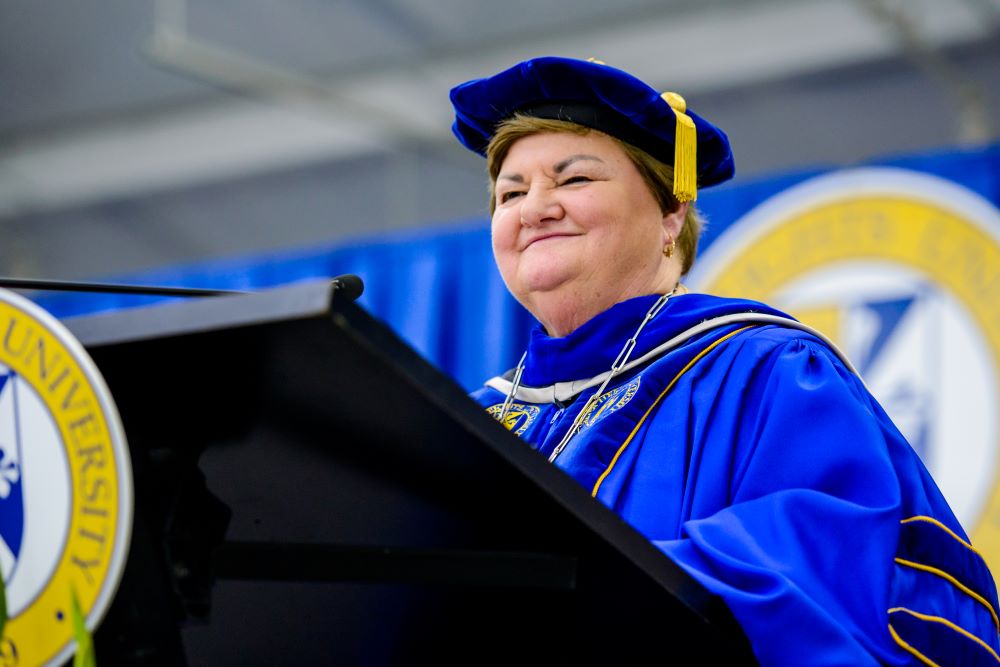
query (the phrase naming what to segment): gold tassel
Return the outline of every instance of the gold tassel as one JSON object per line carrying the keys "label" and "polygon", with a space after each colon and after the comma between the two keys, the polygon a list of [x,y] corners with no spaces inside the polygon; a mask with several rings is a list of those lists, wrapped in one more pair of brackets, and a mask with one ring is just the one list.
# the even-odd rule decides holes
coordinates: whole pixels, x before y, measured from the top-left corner
{"label": "gold tassel", "polygon": [[676,119],[673,194],[680,202],[693,201],[697,199],[697,132],[694,122],[686,113],[686,102],[679,94],[671,92],[665,92],[661,96],[671,107],[675,114]]}

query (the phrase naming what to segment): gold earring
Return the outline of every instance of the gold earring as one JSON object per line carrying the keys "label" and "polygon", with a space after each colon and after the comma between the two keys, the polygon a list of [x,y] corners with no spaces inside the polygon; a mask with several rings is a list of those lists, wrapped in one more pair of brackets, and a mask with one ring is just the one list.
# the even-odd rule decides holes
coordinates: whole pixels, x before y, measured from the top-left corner
{"label": "gold earring", "polygon": [[670,240],[668,245],[664,248],[663,253],[667,258],[671,258],[674,252],[676,245],[676,243],[672,235],[668,237]]}

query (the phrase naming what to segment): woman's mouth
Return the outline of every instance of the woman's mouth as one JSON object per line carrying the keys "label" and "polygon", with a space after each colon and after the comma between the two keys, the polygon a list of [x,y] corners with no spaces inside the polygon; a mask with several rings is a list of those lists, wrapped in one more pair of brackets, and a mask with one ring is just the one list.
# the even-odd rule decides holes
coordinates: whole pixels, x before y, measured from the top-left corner
{"label": "woman's mouth", "polygon": [[529,239],[524,246],[526,248],[536,243],[555,239],[575,237],[579,235],[577,234],[565,232],[551,232],[553,233],[540,234]]}

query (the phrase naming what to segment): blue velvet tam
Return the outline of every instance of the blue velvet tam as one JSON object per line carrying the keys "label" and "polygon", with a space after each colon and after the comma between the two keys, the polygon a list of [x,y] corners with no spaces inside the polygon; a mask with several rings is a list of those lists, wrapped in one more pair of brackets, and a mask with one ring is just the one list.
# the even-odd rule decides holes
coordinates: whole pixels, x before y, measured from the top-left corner
{"label": "blue velvet tam", "polygon": [[685,107],[684,99],[672,92],[662,94],[628,73],[599,62],[556,57],[541,57],[522,62],[489,78],[471,80],[452,89],[449,95],[457,115],[452,130],[461,143],[482,156],[498,125],[516,113],[543,118],[565,120],[599,130],[643,150],[677,170],[679,160],[691,159],[696,169],[684,168],[696,175],[698,188],[713,185],[729,179],[734,175],[734,163],[728,139],[724,132]]}

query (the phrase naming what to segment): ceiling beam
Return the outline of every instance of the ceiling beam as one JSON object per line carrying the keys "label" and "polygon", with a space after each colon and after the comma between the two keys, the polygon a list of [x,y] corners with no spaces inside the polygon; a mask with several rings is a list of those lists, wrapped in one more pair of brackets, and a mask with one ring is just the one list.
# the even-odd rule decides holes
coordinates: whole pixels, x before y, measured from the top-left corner
{"label": "ceiling beam", "polygon": [[[580,24],[572,35],[520,40],[499,38],[478,48],[443,49],[409,61],[382,62],[320,78],[292,72],[195,39],[179,28],[185,17],[166,14],[149,43],[150,54],[159,64],[237,94],[120,118],[113,124],[97,122],[64,132],[17,137],[0,151],[0,219],[322,161],[388,150],[399,142],[448,142],[451,115],[446,92],[451,85],[534,55],[550,53],[582,57],[594,56],[633,72],[653,84],[677,90],[688,96],[898,55],[900,45],[857,2],[774,0],[742,3],[705,2],[699,11],[681,1],[682,11],[656,13],[647,8],[616,20]],[[964,3],[920,2],[926,38],[938,46],[976,39],[984,28]]]}

